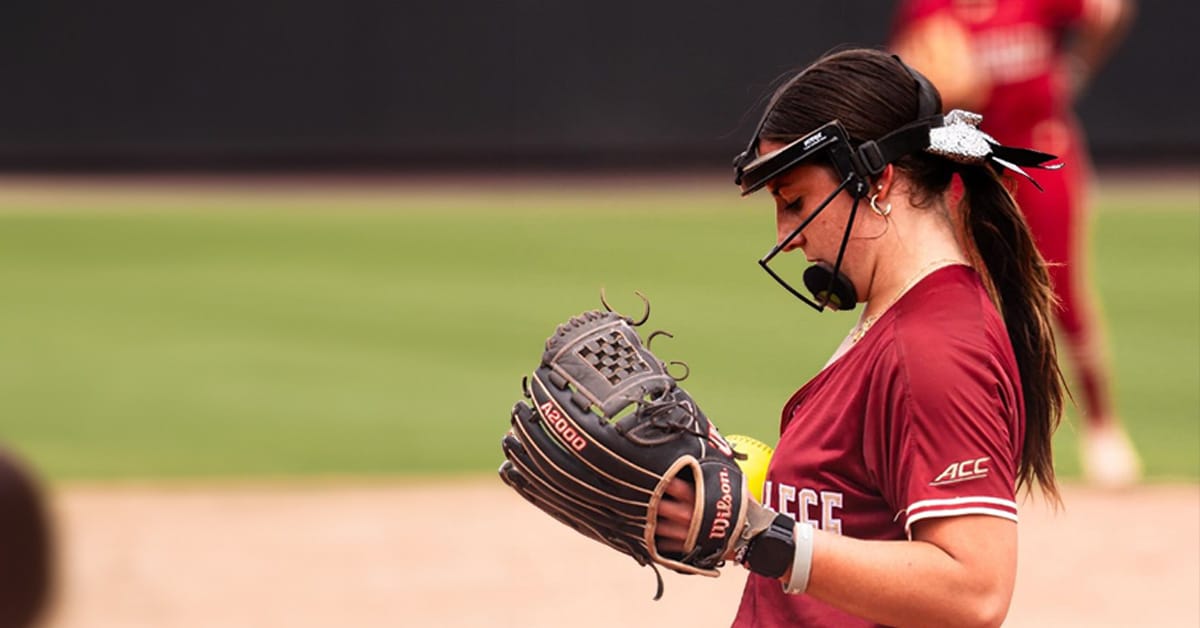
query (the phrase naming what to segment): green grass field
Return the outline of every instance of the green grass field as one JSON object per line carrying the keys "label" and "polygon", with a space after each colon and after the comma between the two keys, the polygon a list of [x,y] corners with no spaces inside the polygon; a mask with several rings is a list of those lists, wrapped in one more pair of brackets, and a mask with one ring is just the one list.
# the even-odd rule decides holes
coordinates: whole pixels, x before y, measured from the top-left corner
{"label": "green grass field", "polygon": [[[675,333],[654,346],[662,356],[690,363],[689,389],[725,430],[772,439],[785,398],[817,370],[852,323],[854,315],[814,314],[780,289],[754,264],[773,239],[772,215],[762,199],[740,201],[730,186],[624,186],[619,183],[562,184],[553,192],[489,186],[468,191],[222,191],[217,187],[48,191],[0,192],[0,437],[56,480],[123,478],[476,473],[494,470],[501,458],[498,445],[523,374],[535,364],[542,341],[564,317],[597,306],[601,285],[619,309],[640,312],[634,289],[648,294],[654,309],[649,327]],[[1200,480],[1200,204],[1193,189],[1172,195],[1100,195],[1096,225],[1096,270],[1113,338],[1118,404],[1153,478]],[[1057,438],[1060,473],[1076,472],[1073,422],[1067,422]]]}

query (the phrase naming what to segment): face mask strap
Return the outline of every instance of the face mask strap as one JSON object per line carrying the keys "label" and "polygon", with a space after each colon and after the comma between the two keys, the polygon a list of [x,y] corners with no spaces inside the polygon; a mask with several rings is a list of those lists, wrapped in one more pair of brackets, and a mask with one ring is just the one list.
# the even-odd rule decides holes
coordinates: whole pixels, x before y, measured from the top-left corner
{"label": "face mask strap", "polygon": [[[773,279],[789,292],[806,304],[820,312],[824,310],[829,302],[828,297],[819,303],[807,297],[791,285],[769,266],[770,261],[801,233],[839,194],[859,178],[855,173],[849,173],[832,193],[828,195],[811,215],[803,221],[782,241],[774,246],[758,263]],[[834,294],[834,284],[839,271],[860,200],[860,196],[854,195],[854,201],[830,280],[825,295]],[[850,304],[846,309],[853,309],[854,304]]]}
{"label": "face mask strap", "polygon": [[[822,311],[829,301],[834,292],[834,286],[835,282],[839,276],[840,269],[850,236],[861,198],[860,196],[855,196],[840,245],[836,261],[832,271],[831,277],[825,292],[825,296],[822,302],[822,307],[817,311]],[[841,304],[838,309],[847,310],[853,310],[856,306],[856,302],[852,302],[848,304]]]}

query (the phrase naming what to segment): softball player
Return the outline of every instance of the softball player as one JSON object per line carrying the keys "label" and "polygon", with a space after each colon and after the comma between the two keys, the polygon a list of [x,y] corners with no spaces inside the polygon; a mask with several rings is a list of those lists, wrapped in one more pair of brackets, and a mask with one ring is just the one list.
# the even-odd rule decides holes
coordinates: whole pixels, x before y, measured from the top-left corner
{"label": "softball player", "polygon": [[[1006,614],[1014,587],[1017,552],[1017,490],[1037,483],[1050,498],[1057,499],[1050,445],[1065,395],[1050,327],[1053,299],[1046,267],[1015,204],[993,169],[1005,163],[1036,168],[1053,156],[983,143],[975,116],[959,111],[943,120],[938,92],[921,76],[885,52],[855,49],[824,57],[780,87],[736,168],[743,194],[768,189],[776,207],[777,245],[760,263],[795,295],[818,309],[863,307],[863,313],[824,368],[789,399],[781,415],[780,438],[764,484],[764,503],[779,514],[771,528],[753,537],[744,555],[732,557],[751,570],[734,626],[999,625]],[[660,507],[660,549],[678,546],[690,518],[691,485],[678,479],[668,488],[673,499]],[[813,265],[803,276],[807,294],[770,269],[771,258],[786,251],[804,255]],[[962,177],[965,206],[946,202],[953,174]]]}
{"label": "softball player", "polygon": [[1016,190],[1017,200],[1050,267],[1053,285],[1061,306],[1056,315],[1079,383],[1078,396],[1085,420],[1080,451],[1086,479],[1103,486],[1123,486],[1135,482],[1141,473],[1138,457],[1114,413],[1104,334],[1096,299],[1087,276],[1087,203],[1085,185],[1091,173],[1083,133],[1072,112],[1072,100],[1122,36],[1132,18],[1132,4],[1121,0],[903,0],[897,13],[895,50],[939,86],[946,108],[969,108],[982,114],[988,132],[1002,143],[1030,147],[1061,156],[1066,167],[1038,179],[1043,192],[1024,185]]}

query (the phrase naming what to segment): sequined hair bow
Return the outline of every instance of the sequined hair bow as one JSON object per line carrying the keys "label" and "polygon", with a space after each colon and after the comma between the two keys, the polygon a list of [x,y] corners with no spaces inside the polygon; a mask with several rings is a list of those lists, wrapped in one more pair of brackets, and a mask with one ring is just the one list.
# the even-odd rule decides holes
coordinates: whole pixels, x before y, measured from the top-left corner
{"label": "sequined hair bow", "polygon": [[978,128],[983,118],[980,114],[955,108],[945,116],[943,126],[929,129],[929,146],[925,151],[962,164],[977,164],[988,163],[999,172],[1001,167],[1022,175],[1040,190],[1041,186],[1022,168],[1036,168],[1048,170],[1056,170],[1062,167],[1063,163],[1049,164],[1045,163],[1058,158],[1054,155],[1028,149],[1003,145]]}

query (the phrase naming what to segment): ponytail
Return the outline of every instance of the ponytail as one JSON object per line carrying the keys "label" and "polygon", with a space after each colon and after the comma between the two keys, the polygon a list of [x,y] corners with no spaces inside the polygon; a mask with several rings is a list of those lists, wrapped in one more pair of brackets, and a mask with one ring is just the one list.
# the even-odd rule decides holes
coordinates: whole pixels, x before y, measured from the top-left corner
{"label": "ponytail", "polygon": [[1031,232],[1015,201],[1002,180],[986,165],[959,167],[958,172],[963,184],[961,215],[962,234],[991,297],[1002,316],[1014,351],[1023,390],[1026,421],[1022,454],[1017,473],[1017,487],[1031,488],[1035,480],[1046,496],[1056,502],[1060,501],[1055,478],[1051,446],[1052,436],[1061,419],[1066,388],[1059,366],[1051,322],[1056,302],[1045,261],[1038,250]]}

